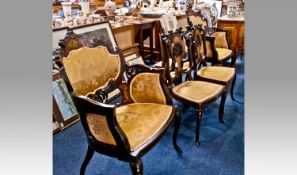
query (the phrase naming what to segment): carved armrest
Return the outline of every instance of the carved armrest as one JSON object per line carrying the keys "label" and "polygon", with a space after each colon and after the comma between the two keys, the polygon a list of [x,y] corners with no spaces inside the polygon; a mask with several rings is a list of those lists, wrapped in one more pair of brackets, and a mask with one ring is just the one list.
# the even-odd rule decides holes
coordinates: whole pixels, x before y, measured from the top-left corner
{"label": "carved armrest", "polygon": [[[72,95],[72,98],[75,104],[79,114],[83,127],[87,134],[87,139],[94,143],[103,144],[110,144],[108,143],[104,143],[103,141],[97,140],[95,136],[94,129],[91,128],[90,125],[88,121],[88,116],[91,114],[95,114],[97,118],[98,117],[104,117],[106,121],[111,134],[114,139],[115,143],[116,141],[116,146],[119,150],[124,152],[128,154],[130,151],[130,145],[128,140],[127,137],[122,129],[119,125],[117,119],[115,115],[116,106],[114,105],[106,104],[96,101],[84,96],[78,96]],[[94,123],[93,128],[95,125],[99,123]]]}
{"label": "carved armrest", "polygon": [[121,96],[122,100],[121,98],[121,103],[118,105],[124,105],[128,104],[133,103],[133,102],[130,96],[128,89],[128,83],[126,82],[121,82],[118,86],[119,91],[120,89]]}

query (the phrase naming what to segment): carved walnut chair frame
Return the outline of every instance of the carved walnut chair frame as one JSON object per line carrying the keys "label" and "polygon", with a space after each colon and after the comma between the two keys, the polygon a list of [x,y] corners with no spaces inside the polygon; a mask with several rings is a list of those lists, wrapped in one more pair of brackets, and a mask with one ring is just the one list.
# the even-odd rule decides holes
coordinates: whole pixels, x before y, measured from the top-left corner
{"label": "carved walnut chair frame", "polygon": [[[206,46],[205,44],[206,50],[205,51],[206,61],[211,63],[213,65],[225,65],[228,60],[231,59],[231,67],[235,67],[235,61],[233,53],[233,50],[229,50],[230,46],[228,39],[228,31],[226,30],[221,29],[212,27],[213,28],[209,28],[208,22],[206,18],[202,15],[200,13],[196,12],[197,13],[188,13],[187,18],[188,22],[190,26],[198,25],[202,25],[202,29]],[[219,54],[217,50],[217,48],[222,48],[223,50],[228,51],[228,54],[224,55],[222,60],[219,59]]]}
{"label": "carved walnut chair frame", "polygon": [[[205,57],[206,49],[206,45],[205,36],[201,25],[193,25],[195,26],[191,26],[191,30],[193,30],[193,40],[192,49],[193,53],[191,54],[194,67],[195,68],[194,73],[194,78],[195,80],[199,80],[206,81],[218,84],[220,84],[226,87],[224,90],[224,95],[223,93],[224,98],[227,98],[228,89],[228,85],[231,84],[231,97],[235,102],[234,93],[234,88],[236,80],[236,68],[234,67],[222,67],[214,66],[218,70],[214,72],[218,75],[221,74],[228,74],[229,78],[220,78],[223,76],[219,76],[215,78],[212,76],[206,76],[208,75],[202,76],[200,71],[198,74],[198,70],[202,68],[203,67],[207,67]],[[214,67],[212,66],[208,66],[210,68]]]}
{"label": "carved walnut chair frame", "polygon": [[[184,31],[182,28],[178,28],[175,32],[171,31],[168,32],[168,34],[162,33],[161,36],[162,53],[163,57],[162,67],[166,68],[165,69],[165,72],[166,80],[171,82],[175,84],[182,82],[182,74],[185,74],[185,81],[190,80],[194,79],[193,78],[191,73],[193,69],[193,66],[192,61],[190,55],[185,56],[190,52],[186,52],[186,47],[190,41],[187,39],[190,38],[186,36],[188,33],[188,29],[188,25]],[[182,48],[173,48],[173,46],[170,50],[167,45],[169,44],[169,40],[166,38],[173,38],[174,40],[178,40],[180,39],[187,43],[187,45],[181,45]],[[176,59],[172,59],[174,55],[174,52],[178,52],[179,51],[175,49],[179,49],[181,51],[181,55]],[[178,64],[180,64],[180,65],[179,69],[176,69]],[[171,58],[171,63],[169,63],[169,58]],[[189,65],[185,66],[186,62]],[[179,73],[178,74],[175,72],[179,71]],[[190,49],[192,48],[187,48]],[[172,76],[175,75],[177,76]]]}
{"label": "carved walnut chair frame", "polygon": [[[181,58],[185,51],[185,44],[182,37],[187,37],[188,45],[189,43],[188,49],[189,53],[192,53],[191,49],[193,49],[193,31],[187,30],[188,34],[184,35],[184,36],[177,33],[172,34],[171,36],[167,36],[163,38],[163,42],[167,49],[166,48],[167,55],[172,54],[172,59],[176,61],[178,66],[171,66],[175,71],[175,76],[173,81],[168,81],[173,83],[168,85],[172,91],[173,98],[174,98],[180,101],[184,104],[184,109],[188,108],[189,106],[193,106],[197,112],[195,145],[198,147],[200,146],[200,141],[199,137],[203,111],[205,107],[212,103],[221,97],[221,100],[219,110],[219,120],[222,124],[223,122],[224,109],[225,99],[226,99],[223,94],[224,87],[220,85],[215,84],[202,81],[197,81],[200,87],[203,86],[204,83],[215,87],[219,89],[217,92],[208,97],[202,102],[197,102],[177,93],[177,90],[174,89],[184,86],[189,88],[195,91],[195,93],[204,93],[203,91],[197,92],[196,86],[191,86],[192,82],[195,84],[196,81],[194,81],[182,82],[181,75],[182,75],[181,66]],[[168,74],[169,70],[166,70],[167,74]],[[207,87],[203,89],[207,91]],[[169,65],[164,68],[169,68]],[[200,85],[199,82],[204,82]],[[167,60],[169,59],[164,59]],[[193,67],[194,69],[194,64]]]}
{"label": "carved walnut chair frame", "polygon": [[[120,61],[119,75],[114,79],[109,79],[105,85],[95,90],[95,92],[85,96],[80,94],[79,96],[72,92],[72,97],[78,111],[86,136],[87,136],[88,148],[86,156],[81,166],[80,173],[82,175],[84,174],[87,166],[95,152],[103,154],[108,156],[117,158],[123,161],[129,162],[131,170],[133,175],[143,175],[143,165],[141,159],[141,157],[154,147],[166,132],[170,126],[174,123],[173,144],[176,151],[180,152],[181,150],[177,143],[177,137],[180,124],[179,113],[176,107],[172,106],[172,98],[163,76],[164,74],[164,69],[155,69],[142,65],[135,65],[125,68],[123,55],[119,47],[114,50],[109,47],[96,38],[95,38],[89,43],[82,43],[81,36],[70,31],[61,43],[62,48],[61,57],[64,61],[66,55],[69,60],[69,54],[80,49],[105,47],[111,55],[117,55]],[[122,106],[124,107],[127,105],[136,103],[132,97],[130,87],[133,80],[137,76],[142,74],[151,74],[158,75],[159,85],[166,100],[161,104],[164,106],[171,106],[172,110],[167,120],[162,125],[160,129],[148,140],[134,150],[132,150],[131,145],[125,132],[121,127],[116,115],[116,109]],[[97,139],[93,133],[88,122],[88,114],[93,114],[105,117],[107,125],[115,144],[106,143]],[[122,96],[121,104],[114,105],[106,104],[108,92],[116,87],[120,89]],[[70,91],[74,90],[68,75],[65,70],[62,75]],[[122,82],[122,76],[125,71],[128,79],[126,83]],[[87,45],[88,47],[82,46]],[[66,71],[65,64],[64,67]]]}

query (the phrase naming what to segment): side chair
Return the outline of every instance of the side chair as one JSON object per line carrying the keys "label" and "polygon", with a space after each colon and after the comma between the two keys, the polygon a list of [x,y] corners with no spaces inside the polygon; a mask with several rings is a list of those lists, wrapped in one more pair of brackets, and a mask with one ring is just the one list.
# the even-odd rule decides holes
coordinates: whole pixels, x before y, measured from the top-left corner
{"label": "side chair", "polygon": [[209,23],[206,18],[202,15],[198,13],[193,13],[195,14],[188,15],[187,17],[189,25],[193,26],[196,25],[200,25],[202,26],[202,30],[205,36],[205,43],[206,43],[205,47],[207,48],[205,52],[205,57],[206,61],[211,63],[213,65],[222,65],[226,64],[227,61],[231,59],[231,67],[235,67],[235,60],[233,50],[229,49],[229,43],[227,39],[228,37],[228,31],[226,30],[221,29],[212,27],[210,27]]}
{"label": "side chair", "polygon": [[206,44],[201,25],[197,26],[197,25],[193,26],[192,25],[193,35],[193,43],[192,45],[193,49],[190,49],[194,52],[191,54],[192,58],[194,67],[194,79],[197,80],[201,80],[214,83],[220,84],[226,87],[223,94],[225,96],[227,96],[228,90],[228,85],[231,84],[231,96],[232,100],[235,100],[234,95],[234,88],[236,80],[236,68],[232,67],[214,66],[208,66],[205,62]]}
{"label": "side chair", "polygon": [[[199,138],[200,134],[200,130],[203,113],[205,107],[218,99],[222,96],[219,110],[219,121],[223,123],[224,105],[226,98],[222,95],[224,90],[224,86],[217,84],[204,81],[191,80],[183,82],[181,76],[182,78],[182,57],[185,52],[184,47],[185,49],[185,43],[182,35],[178,33],[173,33],[172,35],[164,38],[163,41],[167,51],[169,56],[172,56],[172,60],[177,64],[172,64],[170,69],[175,70],[174,77],[167,82],[172,82],[172,85],[168,85],[172,90],[172,94],[174,98],[180,101],[185,105],[189,105],[194,107],[196,111],[197,115],[196,120],[196,132],[195,143],[198,148],[200,145],[200,140]],[[193,35],[192,31],[188,31],[191,32],[185,35],[187,41],[187,43],[191,44],[193,39],[192,35]],[[193,47],[188,46],[188,51],[190,54]],[[167,69],[170,66],[166,66]],[[168,70],[165,72],[169,72]]]}

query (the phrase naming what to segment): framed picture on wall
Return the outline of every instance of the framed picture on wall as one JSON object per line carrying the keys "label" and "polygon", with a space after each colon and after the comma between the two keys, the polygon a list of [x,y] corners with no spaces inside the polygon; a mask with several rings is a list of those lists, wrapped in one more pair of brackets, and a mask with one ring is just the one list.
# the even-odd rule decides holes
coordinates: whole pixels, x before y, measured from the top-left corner
{"label": "framed picture on wall", "polygon": [[70,94],[63,79],[59,77],[58,72],[54,72],[53,75],[53,79],[51,87],[53,96],[53,114],[55,121],[58,125],[61,130],[72,124],[77,121],[78,121],[79,117],[78,113],[73,102]]}
{"label": "framed picture on wall", "polygon": [[[104,42],[107,46],[113,48],[115,51],[115,49],[117,46],[117,44],[114,36],[112,30],[110,23],[108,21],[104,21],[104,22],[95,23],[87,25],[71,28],[70,28],[74,33],[83,35],[82,36],[81,38],[91,40],[95,38],[98,38]],[[83,37],[85,35],[87,36],[85,37]],[[84,42],[87,43],[89,42]]]}

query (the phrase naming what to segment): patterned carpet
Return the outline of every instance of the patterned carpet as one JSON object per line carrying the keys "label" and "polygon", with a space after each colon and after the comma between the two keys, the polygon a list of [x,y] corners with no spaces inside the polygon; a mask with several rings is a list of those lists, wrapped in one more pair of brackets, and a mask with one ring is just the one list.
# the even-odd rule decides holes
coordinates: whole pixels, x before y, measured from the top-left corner
{"label": "patterned carpet", "polygon": [[[199,149],[194,145],[195,129],[196,124],[195,119],[196,114],[193,108],[190,108],[181,114],[181,126],[178,137],[178,143],[183,151],[180,155],[173,149],[172,140],[173,128],[171,128],[156,146],[142,158],[144,169],[144,175],[240,175],[244,174],[244,63],[241,59],[237,59],[237,78],[235,88],[235,97],[237,101],[232,101],[229,94],[225,105],[224,124],[221,124],[218,119],[219,100],[207,107],[204,112],[200,137],[201,145]],[[85,156],[87,148],[87,144],[81,123],[79,122],[62,132],[58,133],[53,136],[53,171],[54,175],[78,175],[81,164]],[[128,163],[120,161],[115,158],[111,158],[100,154],[95,153],[86,170],[86,175],[127,175],[131,174],[130,168]],[[174,100],[174,104],[178,106],[182,113],[182,104]]]}

